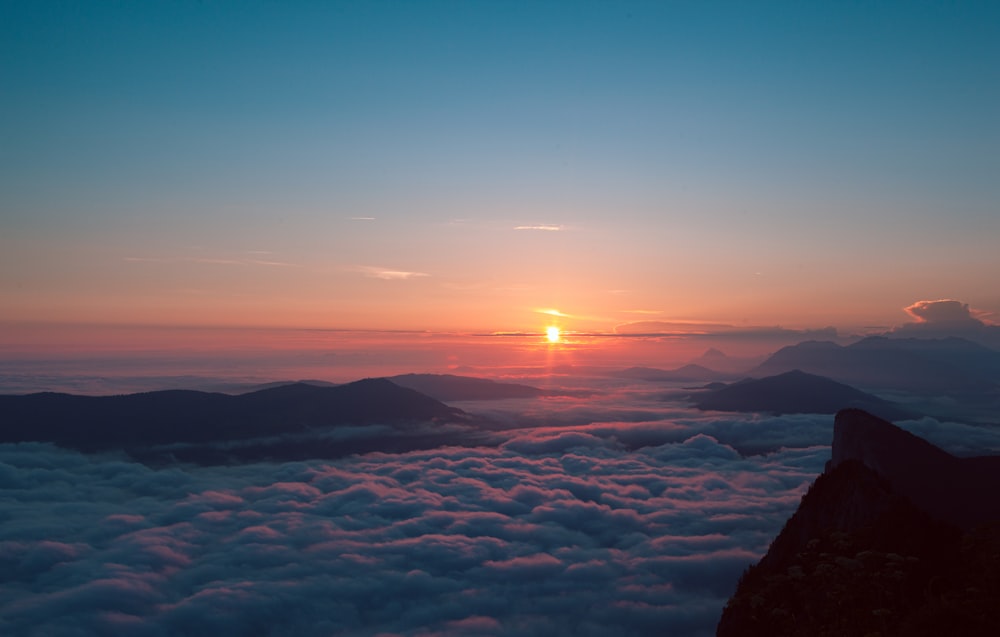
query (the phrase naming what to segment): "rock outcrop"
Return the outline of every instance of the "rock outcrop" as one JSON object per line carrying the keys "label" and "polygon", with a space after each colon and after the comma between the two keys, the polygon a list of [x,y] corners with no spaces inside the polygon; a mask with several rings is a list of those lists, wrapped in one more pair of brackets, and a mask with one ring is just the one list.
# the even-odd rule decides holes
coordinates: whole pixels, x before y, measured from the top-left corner
{"label": "rock outcrop", "polygon": [[831,459],[828,465],[828,472],[848,460],[857,460],[888,480],[894,491],[910,499],[916,506],[938,518],[965,529],[1000,517],[1000,456],[985,456],[970,458],[959,458],[888,422],[858,409],[847,409],[838,413],[835,419]]}
{"label": "rock outcrop", "polygon": [[836,414],[832,458],[760,562],[746,570],[719,621],[718,637],[807,635],[868,636],[993,635],[1000,616],[995,600],[1000,598],[1000,517],[995,490],[1000,483],[1000,457],[958,458],[866,412],[852,409]]}

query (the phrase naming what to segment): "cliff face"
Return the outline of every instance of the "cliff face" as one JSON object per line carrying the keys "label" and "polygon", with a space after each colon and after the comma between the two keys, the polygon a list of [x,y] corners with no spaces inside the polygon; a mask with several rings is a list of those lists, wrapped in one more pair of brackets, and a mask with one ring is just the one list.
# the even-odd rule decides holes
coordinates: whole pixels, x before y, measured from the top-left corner
{"label": "cliff face", "polygon": [[858,410],[844,410],[836,416],[832,458],[761,561],[747,570],[723,613],[717,631],[718,637],[804,635],[993,635],[1000,614],[994,601],[1000,597],[1000,526],[995,494],[986,496],[1000,472],[994,459],[959,459],[889,423]]}
{"label": "cliff face", "polygon": [[1000,489],[1000,456],[987,456],[975,458],[957,458],[926,441],[883,420],[857,409],[839,411],[835,418],[832,455],[828,471],[848,460],[857,460],[887,479],[896,492],[910,499],[915,505],[936,517],[965,529],[1000,517],[1000,499],[996,495]]}

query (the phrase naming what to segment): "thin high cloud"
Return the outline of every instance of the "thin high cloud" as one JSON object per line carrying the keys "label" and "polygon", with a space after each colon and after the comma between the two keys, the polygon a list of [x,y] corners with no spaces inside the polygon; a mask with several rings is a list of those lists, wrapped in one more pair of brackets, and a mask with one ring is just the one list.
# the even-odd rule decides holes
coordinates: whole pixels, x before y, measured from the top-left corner
{"label": "thin high cloud", "polygon": [[839,335],[835,327],[815,329],[793,329],[780,327],[754,326],[735,326],[726,324],[691,321],[668,321],[645,320],[621,323],[614,328],[617,335],[638,336],[681,336],[755,340],[756,339],[788,339],[837,340]]}
{"label": "thin high cloud", "polygon": [[[294,263],[262,258],[224,258],[202,257],[146,257],[130,256],[124,257],[122,261],[136,263],[191,263],[213,265],[240,266],[294,267],[302,267]],[[253,252],[252,254],[270,254],[261,252]]]}
{"label": "thin high cloud", "polygon": [[537,313],[548,315],[550,316],[564,318],[571,317],[571,315],[564,313],[557,309],[553,308],[539,308],[534,310]]}
{"label": "thin high cloud", "polygon": [[370,278],[375,278],[384,280],[401,281],[430,276],[428,273],[414,271],[398,270],[374,266],[355,266],[349,269]]}
{"label": "thin high cloud", "polygon": [[555,308],[535,308],[533,312],[550,316],[557,318],[562,318],[576,320],[596,321],[605,322],[613,322],[612,320],[604,317],[573,314],[567,313]]}
{"label": "thin high cloud", "polygon": [[523,225],[515,226],[513,229],[517,231],[537,231],[556,232],[561,231],[565,228],[561,225],[547,224],[539,224],[537,225]]}

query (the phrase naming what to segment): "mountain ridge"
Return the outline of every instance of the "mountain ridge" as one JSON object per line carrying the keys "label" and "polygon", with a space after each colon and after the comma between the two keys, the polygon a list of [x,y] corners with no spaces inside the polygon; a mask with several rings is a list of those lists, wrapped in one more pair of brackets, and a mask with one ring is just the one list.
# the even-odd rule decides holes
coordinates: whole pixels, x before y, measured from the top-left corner
{"label": "mountain ridge", "polygon": [[827,341],[808,341],[781,348],[756,367],[752,373],[775,374],[796,369],[828,377],[837,381],[869,388],[879,388],[944,395],[965,395],[990,391],[1000,383],[1000,352],[958,337],[937,339],[897,338],[871,336],[846,346]]}
{"label": "mountain ridge", "polygon": [[[490,379],[470,376],[449,374],[410,373],[387,377],[399,386],[410,388],[441,401],[496,400],[514,398],[533,398],[551,396],[559,396],[582,395],[581,392],[543,389],[528,385],[495,381]],[[583,392],[589,396],[591,392]]]}
{"label": "mountain ridge", "polygon": [[884,420],[858,409],[845,409],[836,414],[831,459],[759,562],[747,569],[721,615],[716,637],[753,637],[871,635],[910,637],[955,634],[985,637],[994,633],[1000,612],[994,601],[1000,596],[1000,505],[994,495],[1000,484],[1000,456],[958,458]]}
{"label": "mountain ridge", "polygon": [[330,387],[293,383],[236,395],[188,390],[167,390],[108,396],[81,396],[48,392],[18,396],[0,395],[0,442],[47,442],[87,452],[115,449],[137,449],[180,444],[194,445],[300,434],[343,426],[386,425],[403,430],[416,423],[464,421],[466,413],[409,388],[401,387],[382,377]]}
{"label": "mountain ridge", "polygon": [[886,400],[823,376],[812,374],[797,369],[760,379],[748,378],[693,397],[695,406],[702,410],[746,412],[766,412],[776,414],[817,413],[833,414],[846,406],[861,407],[892,419],[914,417],[914,413]]}

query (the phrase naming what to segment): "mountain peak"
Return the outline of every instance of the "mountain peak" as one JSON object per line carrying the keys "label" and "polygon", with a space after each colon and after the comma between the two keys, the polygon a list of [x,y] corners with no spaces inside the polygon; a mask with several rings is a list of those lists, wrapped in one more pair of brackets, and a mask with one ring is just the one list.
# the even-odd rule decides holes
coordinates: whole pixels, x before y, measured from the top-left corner
{"label": "mountain peak", "polygon": [[779,414],[796,413],[824,413],[833,414],[847,406],[863,407],[891,417],[903,417],[909,414],[901,408],[878,397],[825,377],[794,369],[777,375],[756,379],[748,379],[707,393],[696,398],[696,407],[705,410],[755,412],[766,412]]}
{"label": "mountain peak", "polygon": [[917,506],[938,518],[965,528],[991,520],[1000,519],[1000,501],[995,497],[1000,488],[1000,456],[983,456],[975,458],[958,458],[889,422],[858,409],[844,409],[835,416],[831,459],[827,467],[828,472],[847,460],[857,460],[888,479],[894,490],[912,500]]}
{"label": "mountain peak", "polygon": [[827,472],[846,460],[857,460],[876,471],[888,475],[896,472],[896,458],[905,458],[906,465],[919,465],[925,467],[934,467],[953,464],[958,459],[923,439],[861,409],[850,408],[839,411],[835,416],[831,458],[827,466]]}
{"label": "mountain peak", "polygon": [[852,635],[872,634],[928,637],[941,634],[993,635],[998,618],[995,600],[1000,588],[994,572],[1000,567],[1000,507],[995,494],[1000,485],[1000,457],[958,458],[884,420],[858,409],[845,409],[836,414],[832,458],[759,563],[746,570],[718,623],[717,636]]}

